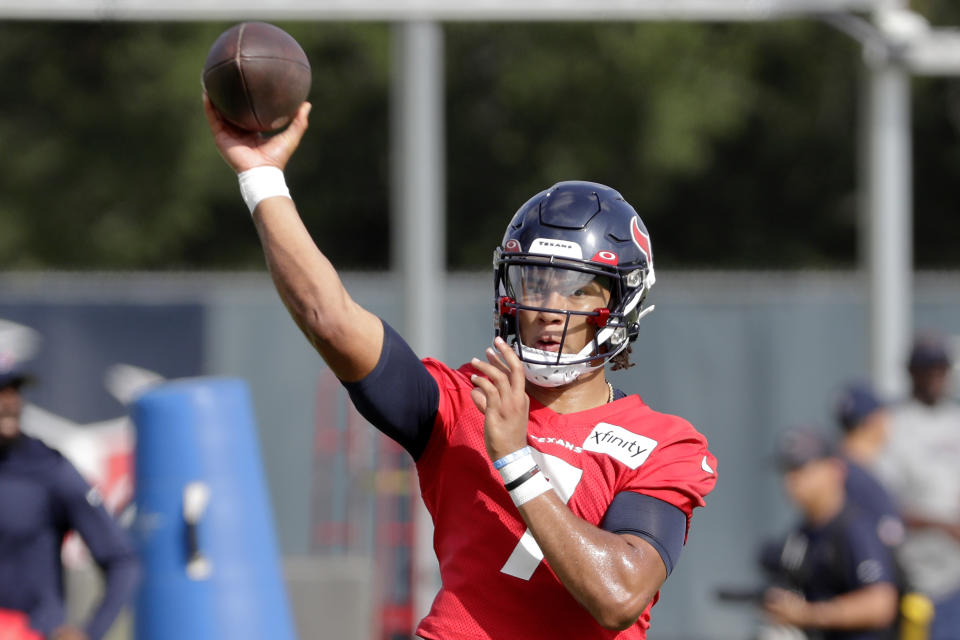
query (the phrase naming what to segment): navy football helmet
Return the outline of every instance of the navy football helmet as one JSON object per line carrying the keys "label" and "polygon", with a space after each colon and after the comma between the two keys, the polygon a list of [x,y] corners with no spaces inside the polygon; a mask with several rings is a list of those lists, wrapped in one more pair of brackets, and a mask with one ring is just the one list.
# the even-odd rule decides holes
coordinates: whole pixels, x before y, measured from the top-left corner
{"label": "navy football helmet", "polygon": [[[584,372],[600,367],[623,350],[638,336],[638,319],[653,310],[652,306],[641,310],[644,299],[655,281],[651,243],[646,227],[633,207],[614,189],[597,183],[578,181],[560,182],[531,198],[515,214],[494,254],[495,282],[495,334],[513,344],[525,366],[527,379],[540,386],[553,387],[570,383]],[[540,311],[565,315],[562,337],[557,351],[538,349],[523,343],[517,327],[517,313],[521,310]],[[607,306],[579,309],[576,304],[565,304],[563,309],[548,307],[547,303],[557,294],[572,300],[594,281],[610,291]],[[578,353],[562,353],[570,322],[573,315],[585,316],[596,328],[594,339]]]}

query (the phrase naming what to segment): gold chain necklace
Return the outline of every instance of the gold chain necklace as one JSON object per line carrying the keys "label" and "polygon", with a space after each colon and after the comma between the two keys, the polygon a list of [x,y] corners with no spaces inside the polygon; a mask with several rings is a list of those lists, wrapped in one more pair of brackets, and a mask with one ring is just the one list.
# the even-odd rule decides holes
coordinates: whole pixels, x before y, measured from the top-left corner
{"label": "gold chain necklace", "polygon": [[608,387],[609,393],[607,403],[610,403],[614,401],[614,390],[611,383],[608,380],[606,383]]}

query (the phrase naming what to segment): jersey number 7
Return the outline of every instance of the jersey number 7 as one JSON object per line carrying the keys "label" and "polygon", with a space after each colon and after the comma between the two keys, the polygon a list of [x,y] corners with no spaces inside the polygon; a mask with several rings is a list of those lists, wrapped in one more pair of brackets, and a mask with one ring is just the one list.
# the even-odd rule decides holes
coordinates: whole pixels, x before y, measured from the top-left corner
{"label": "jersey number 7", "polygon": [[[543,453],[534,449],[533,456],[540,469],[550,481],[552,486],[565,504],[569,501],[582,477],[583,470],[555,456]],[[528,528],[520,538],[513,551],[502,568],[500,572],[525,580],[529,580],[540,563],[543,559],[543,553]]]}

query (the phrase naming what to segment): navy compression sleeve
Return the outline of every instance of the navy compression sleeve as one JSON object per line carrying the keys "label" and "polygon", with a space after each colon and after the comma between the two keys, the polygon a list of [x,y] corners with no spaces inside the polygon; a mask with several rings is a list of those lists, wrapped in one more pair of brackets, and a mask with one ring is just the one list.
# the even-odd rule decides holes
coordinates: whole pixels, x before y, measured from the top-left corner
{"label": "navy compression sleeve", "polygon": [[414,352],[392,327],[383,321],[384,339],[379,361],[373,371],[360,381],[343,383],[351,399],[358,410],[371,424],[405,448],[416,461],[423,452],[430,436],[439,405],[439,389],[437,383]]}
{"label": "navy compression sleeve", "polygon": [[642,538],[648,542],[657,550],[663,561],[669,576],[679,559],[686,535],[686,515],[678,508],[664,501],[642,494],[630,491],[624,491],[615,496],[602,521],[601,528],[614,533],[628,533]]}

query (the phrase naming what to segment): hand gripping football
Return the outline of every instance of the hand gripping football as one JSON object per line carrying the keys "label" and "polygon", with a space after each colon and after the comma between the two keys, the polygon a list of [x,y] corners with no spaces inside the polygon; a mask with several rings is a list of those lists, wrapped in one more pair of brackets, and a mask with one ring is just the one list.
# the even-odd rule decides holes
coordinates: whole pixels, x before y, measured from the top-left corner
{"label": "hand gripping football", "polygon": [[233,26],[221,34],[213,44],[206,59],[202,79],[204,89],[216,110],[229,122],[235,126],[248,131],[267,132],[281,129],[290,122],[309,93],[311,78],[310,64],[303,50],[295,39],[279,27],[261,22],[245,22]]}

